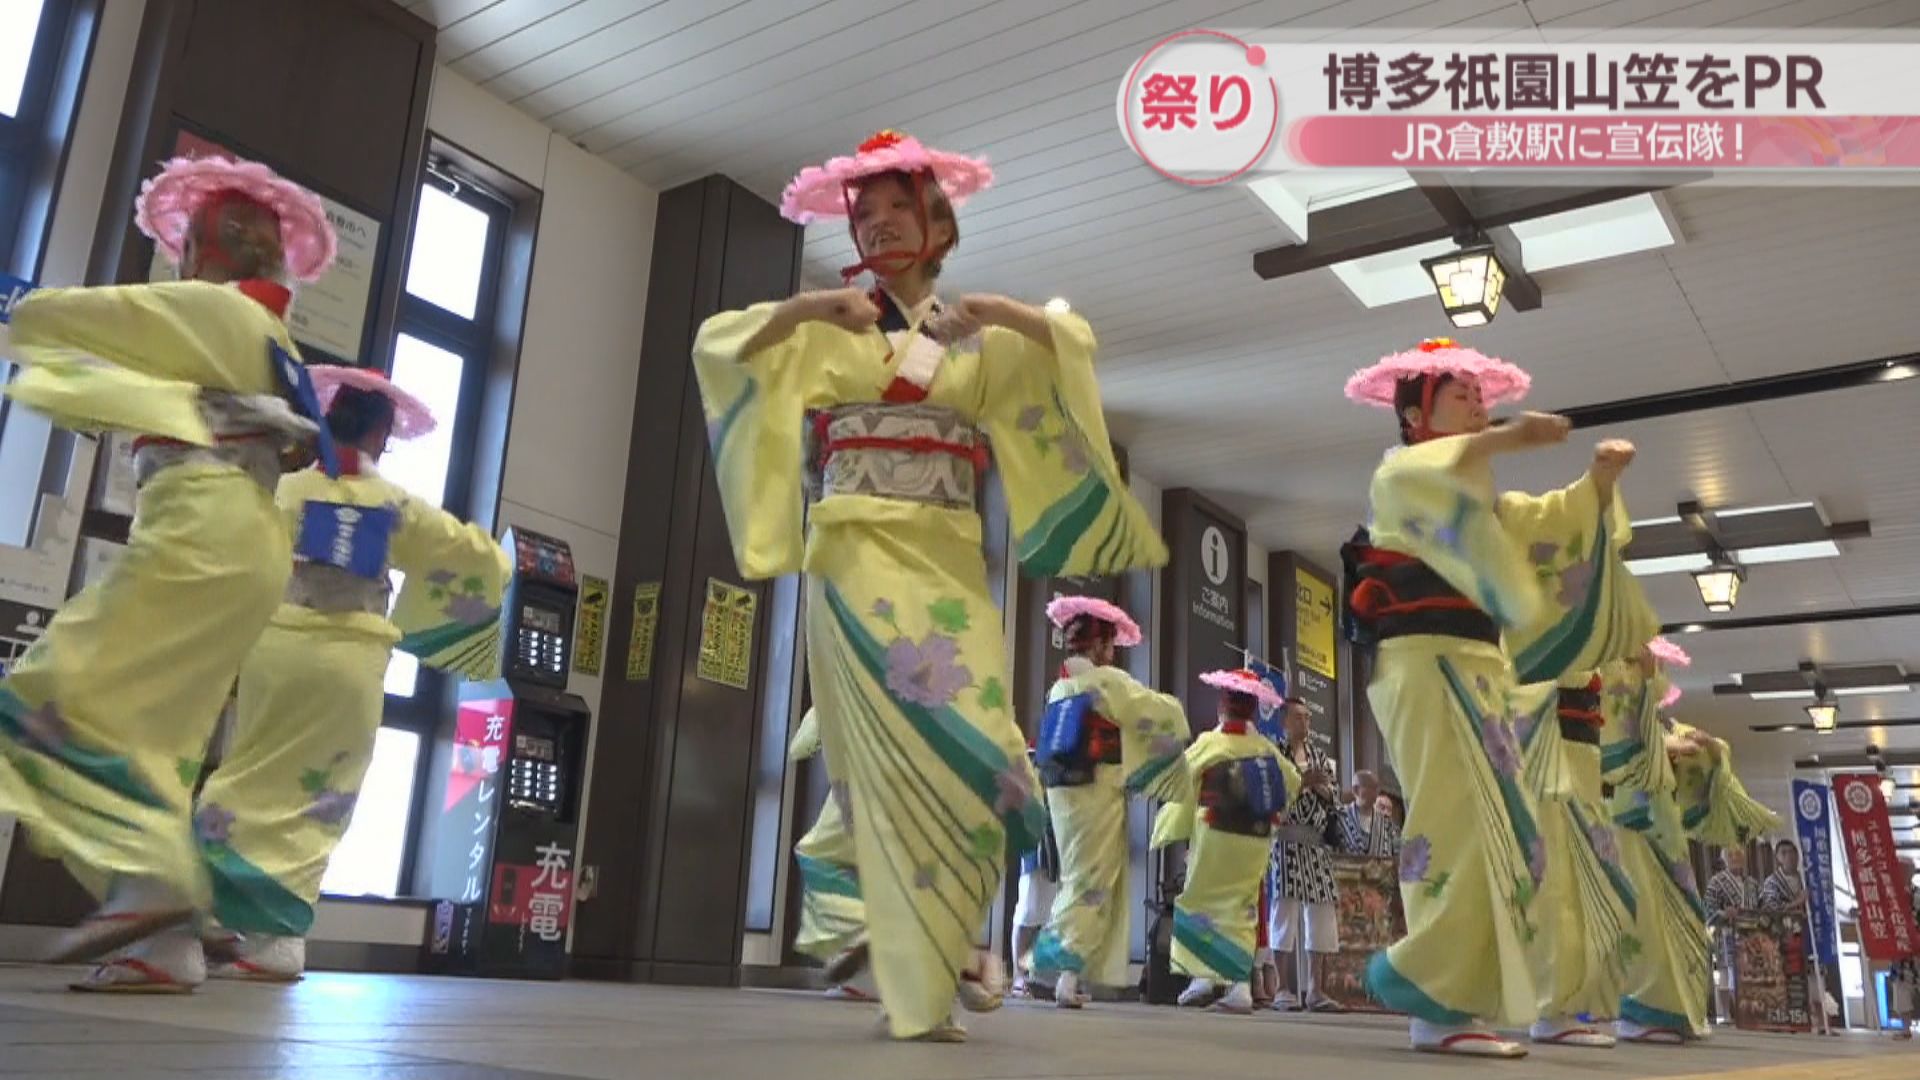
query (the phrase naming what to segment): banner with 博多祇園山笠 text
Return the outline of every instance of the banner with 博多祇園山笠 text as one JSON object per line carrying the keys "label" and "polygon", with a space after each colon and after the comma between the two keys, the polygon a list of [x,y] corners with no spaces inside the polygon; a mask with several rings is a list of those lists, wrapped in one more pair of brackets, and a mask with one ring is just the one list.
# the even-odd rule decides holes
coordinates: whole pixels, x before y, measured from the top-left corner
{"label": "banner with \u535a\u591a\u7947\u5712\u5c71\u7b20 text", "polygon": [[1308,43],[1198,28],[1170,36],[1149,49],[1121,77],[1116,109],[1124,137],[1146,163],[1173,179],[1205,185],[1279,172],[1317,169],[1756,170],[1920,169],[1920,44],[1614,44]]}

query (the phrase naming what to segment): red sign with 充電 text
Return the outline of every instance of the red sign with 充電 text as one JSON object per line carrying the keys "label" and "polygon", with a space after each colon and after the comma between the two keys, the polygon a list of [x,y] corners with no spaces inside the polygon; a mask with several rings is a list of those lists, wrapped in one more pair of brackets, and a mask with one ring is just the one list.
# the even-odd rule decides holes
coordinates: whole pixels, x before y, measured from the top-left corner
{"label": "red sign with \u5145\u96fb text", "polygon": [[1834,799],[1855,888],[1863,953],[1869,961],[1894,961],[1914,955],[1920,931],[1915,925],[1906,871],[1896,855],[1888,813],[1876,774],[1849,774],[1834,777]]}

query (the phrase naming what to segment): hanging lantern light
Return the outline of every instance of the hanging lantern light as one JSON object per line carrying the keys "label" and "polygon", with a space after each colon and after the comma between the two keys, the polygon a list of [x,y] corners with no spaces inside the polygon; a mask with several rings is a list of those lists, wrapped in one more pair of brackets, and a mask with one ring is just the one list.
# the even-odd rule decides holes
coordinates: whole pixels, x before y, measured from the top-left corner
{"label": "hanging lantern light", "polygon": [[1746,575],[1744,566],[1730,560],[1719,560],[1706,569],[1695,572],[1693,576],[1703,604],[1710,613],[1724,614],[1732,611],[1736,605],[1740,587]]}
{"label": "hanging lantern light", "polygon": [[1832,698],[1823,698],[1815,703],[1804,706],[1816,733],[1827,734],[1834,731],[1837,723],[1838,704]]}
{"label": "hanging lantern light", "polygon": [[1433,283],[1444,309],[1454,326],[1464,328],[1483,326],[1491,322],[1499,309],[1508,271],[1500,261],[1493,244],[1481,242],[1451,253],[1423,260],[1421,264]]}

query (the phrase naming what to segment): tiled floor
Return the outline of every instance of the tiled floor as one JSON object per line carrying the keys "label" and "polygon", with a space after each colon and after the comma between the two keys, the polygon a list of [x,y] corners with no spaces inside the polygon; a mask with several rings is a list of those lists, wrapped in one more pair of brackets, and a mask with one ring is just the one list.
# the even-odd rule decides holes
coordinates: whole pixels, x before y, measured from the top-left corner
{"label": "tiled floor", "polygon": [[1106,1080],[1188,1080],[1200,1076],[1327,1080],[1507,1076],[1517,1080],[1712,1077],[1718,1080],[1913,1080],[1920,1075],[1920,1052],[1883,1039],[1720,1035],[1705,1046],[1683,1049],[1624,1048],[1608,1053],[1567,1049],[1539,1052],[1523,1063],[1488,1063],[1417,1055],[1404,1048],[1404,1028],[1394,1020],[1362,1017],[1236,1019],[1133,1006],[1100,1007],[1075,1015],[1023,1004],[971,1022],[973,1041],[963,1046],[899,1045],[880,1039],[874,1008],[770,992],[686,990],[591,983],[531,984],[414,977],[318,975],[292,988],[216,985],[191,998],[98,998],[65,993],[64,973],[46,968],[0,967],[0,1078],[172,1077],[388,1080],[520,1080],[539,1076],[711,1080],[1011,1080],[1064,1077]]}

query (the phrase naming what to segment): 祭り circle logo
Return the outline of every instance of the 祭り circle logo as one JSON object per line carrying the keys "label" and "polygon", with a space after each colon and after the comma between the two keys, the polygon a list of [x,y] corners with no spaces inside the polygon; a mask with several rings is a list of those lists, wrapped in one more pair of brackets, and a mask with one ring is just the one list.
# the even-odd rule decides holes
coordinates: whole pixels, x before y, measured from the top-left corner
{"label": "\u796d\u308a circle logo", "polygon": [[1807,820],[1814,821],[1820,818],[1823,807],[1823,801],[1817,793],[1811,790],[1803,790],[1798,799],[1798,807],[1800,815]]}
{"label": "\u796d\u308a circle logo", "polygon": [[1872,809],[1874,802],[1872,785],[1865,783],[1853,783],[1848,786],[1845,797],[1848,806],[1857,813],[1867,813]]}
{"label": "\u796d\u308a circle logo", "polygon": [[1118,107],[1120,123],[1130,146],[1148,165],[1166,177],[1195,187],[1227,183],[1247,173],[1265,158],[1278,131],[1280,117],[1278,83],[1263,70],[1269,56],[1264,48],[1218,30],[1193,29],[1176,33],[1156,44],[1133,66],[1122,86]]}

